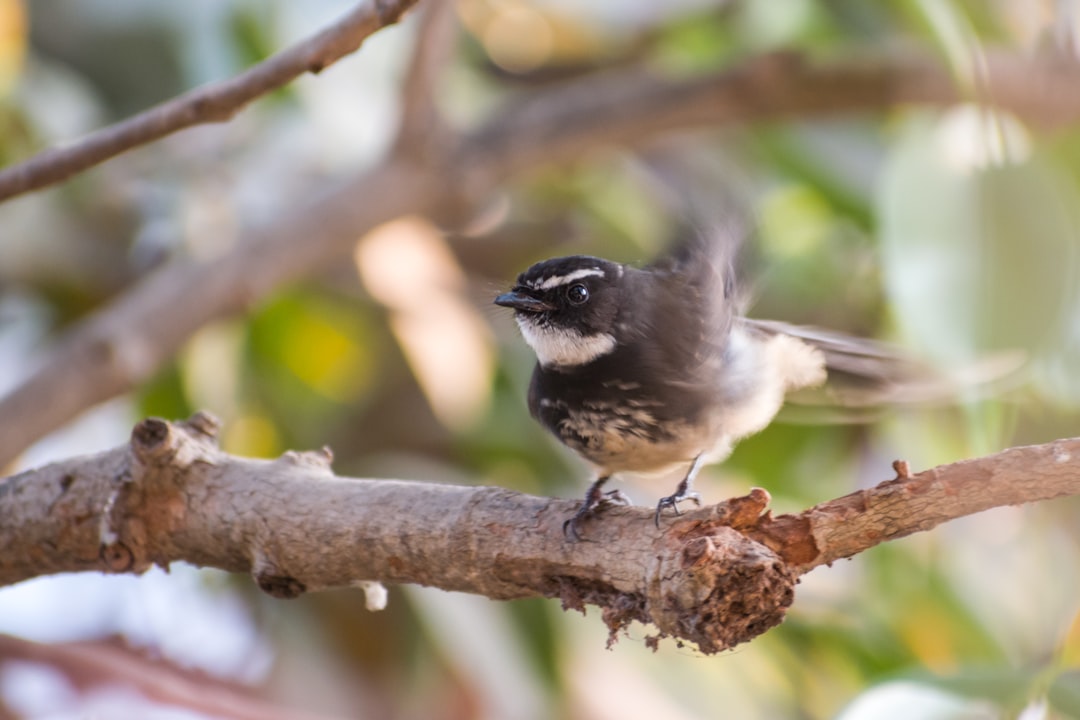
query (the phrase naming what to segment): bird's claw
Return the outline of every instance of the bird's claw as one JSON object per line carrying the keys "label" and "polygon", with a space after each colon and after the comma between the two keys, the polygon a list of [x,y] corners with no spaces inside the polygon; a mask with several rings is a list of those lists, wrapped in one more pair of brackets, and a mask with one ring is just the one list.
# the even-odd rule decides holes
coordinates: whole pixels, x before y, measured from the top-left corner
{"label": "bird's claw", "polygon": [[581,522],[607,507],[620,506],[628,506],[632,504],[631,499],[620,490],[614,489],[598,495],[595,499],[587,498],[575,514],[564,522],[563,527],[564,538],[572,542],[577,542],[583,539],[579,531],[579,526]]}
{"label": "bird's claw", "polygon": [[699,493],[693,491],[689,491],[675,494],[661,498],[657,505],[654,517],[654,523],[659,530],[661,513],[666,508],[671,508],[677,516],[681,514],[678,507],[678,503],[686,500],[690,500],[700,507],[701,501]]}

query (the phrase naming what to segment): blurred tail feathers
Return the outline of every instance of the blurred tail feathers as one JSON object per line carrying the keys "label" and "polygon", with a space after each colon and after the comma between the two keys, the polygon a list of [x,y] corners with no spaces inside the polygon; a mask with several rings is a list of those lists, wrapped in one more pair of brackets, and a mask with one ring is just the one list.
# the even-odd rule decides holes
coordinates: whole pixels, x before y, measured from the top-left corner
{"label": "blurred tail feathers", "polygon": [[854,411],[839,421],[863,421],[872,417],[873,410],[896,405],[934,405],[947,403],[1000,391],[1025,363],[1026,355],[1022,351],[1000,352],[957,370],[945,371],[910,357],[899,348],[885,343],[852,337],[838,332],[768,320],[744,319],[751,331],[769,335],[787,335],[798,339],[817,349],[824,355],[827,377],[824,385],[795,392],[788,396],[788,402],[803,405],[833,406]]}

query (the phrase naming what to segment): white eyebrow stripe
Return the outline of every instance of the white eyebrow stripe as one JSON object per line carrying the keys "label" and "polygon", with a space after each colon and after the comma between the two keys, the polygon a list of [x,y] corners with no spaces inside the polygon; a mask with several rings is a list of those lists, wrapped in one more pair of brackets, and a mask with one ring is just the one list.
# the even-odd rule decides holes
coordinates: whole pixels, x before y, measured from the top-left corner
{"label": "white eyebrow stripe", "polygon": [[553,276],[534,286],[535,289],[546,290],[572,282],[586,277],[595,276],[604,276],[604,270],[597,268],[588,268],[575,271],[565,275]]}

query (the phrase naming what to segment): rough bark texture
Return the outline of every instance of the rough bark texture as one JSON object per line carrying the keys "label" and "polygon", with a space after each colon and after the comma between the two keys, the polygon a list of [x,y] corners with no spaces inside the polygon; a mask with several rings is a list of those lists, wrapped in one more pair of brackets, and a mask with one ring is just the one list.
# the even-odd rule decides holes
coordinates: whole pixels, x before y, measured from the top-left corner
{"label": "rough bark texture", "polygon": [[217,422],[203,413],[184,423],[147,420],[135,427],[130,445],[33,470],[0,481],[0,585],[66,571],[140,572],[177,561],[249,573],[263,591],[280,598],[371,581],[421,584],[504,599],[539,596],[560,598],[567,609],[598,605],[613,636],[635,619],[711,654],[748,640],[783,621],[799,574],[890,540],[981,510],[1080,492],[1080,438],[1017,449],[897,478],[796,514],[771,517],[765,490],[665,520],[657,531],[646,508],[615,508],[585,525],[583,542],[568,542],[561,524],[575,510],[575,501],[529,496],[503,489],[338,477],[330,471],[330,451],[288,453],[273,461],[235,458],[216,447]]}

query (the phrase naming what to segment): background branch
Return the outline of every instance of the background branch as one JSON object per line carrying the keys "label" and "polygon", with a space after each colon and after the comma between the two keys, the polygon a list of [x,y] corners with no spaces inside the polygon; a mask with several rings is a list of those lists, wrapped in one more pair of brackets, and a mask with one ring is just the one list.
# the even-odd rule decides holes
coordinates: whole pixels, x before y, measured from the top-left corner
{"label": "background branch", "polygon": [[429,4],[423,9],[410,63],[402,85],[401,118],[395,143],[396,152],[406,154],[413,153],[422,155],[444,150],[447,141],[452,140],[451,130],[446,124],[438,108],[437,95],[438,81],[451,60],[457,36],[456,20],[454,10],[456,3],[452,0],[440,0]]}
{"label": "background branch", "polygon": [[[681,81],[665,80],[639,68],[593,74],[578,83],[535,92],[505,107],[462,144],[462,156],[486,159],[495,174],[515,174],[544,163],[571,160],[599,145],[639,144],[651,138],[677,130],[836,116],[885,110],[911,104],[940,106],[968,100],[955,85],[947,69],[929,56],[911,55],[869,56],[826,65],[808,64],[800,55],[781,53],[759,57],[734,68]],[[1080,75],[1080,65],[1072,61],[1028,58],[1010,54],[989,53],[987,82],[980,100],[1017,113],[1026,121],[1039,126],[1074,124],[1080,117],[1080,99],[1068,90]]]}
{"label": "background branch", "polygon": [[418,0],[374,0],[362,3],[328,28],[230,79],[206,85],[178,96],[123,121],[95,132],[71,144],[47,150],[28,160],[0,170],[0,201],[55,184],[118,155],[195,125],[227,121],[249,103],[307,73],[317,73],[360,47],[364,40],[379,29],[395,23]]}
{"label": "background branch", "polygon": [[753,638],[783,620],[799,574],[874,546],[988,508],[1080,493],[1080,439],[1062,440],[939,467],[818,505],[799,514],[770,517],[765,490],[666,520],[661,531],[653,527],[650,508],[616,508],[586,526],[586,541],[571,544],[564,537],[561,524],[575,509],[574,501],[529,496],[502,489],[338,477],[330,471],[330,452],[288,453],[273,461],[241,459],[221,452],[216,445],[217,423],[201,413],[181,425],[150,419],[136,426],[130,445],[22,473],[0,482],[0,546],[0,585],[65,571],[137,572],[179,561],[251,574],[261,589],[279,598],[372,580],[427,585],[504,599],[538,596],[561,598],[564,607],[599,606],[613,635],[634,620],[654,624],[662,634],[695,643],[708,654]]}
{"label": "background branch", "polygon": [[[396,153],[377,167],[315,197],[297,201],[285,215],[248,230],[232,249],[211,261],[179,260],[155,273],[72,330],[45,359],[39,370],[0,401],[0,468],[8,464],[30,444],[97,403],[124,392],[159,369],[198,328],[215,319],[239,312],[283,287],[332,265],[351,251],[357,238],[381,223],[406,214],[437,215],[451,208],[478,206],[509,176],[555,162],[572,161],[591,149],[614,143],[641,143],[671,130],[797,117],[813,117],[882,110],[907,103],[948,104],[960,99],[946,70],[927,59],[900,57],[854,60],[814,67],[787,55],[756,60],[735,69],[682,81],[662,80],[640,70],[601,74],[553,90],[542,90],[506,107],[476,131],[455,140],[448,137],[444,154],[422,158]],[[1080,116],[1080,96],[1070,90],[1080,78],[1076,64],[1045,63],[1012,55],[991,55],[987,92],[994,102],[1038,123],[1074,123]]]}
{"label": "background branch", "polygon": [[273,224],[249,231],[232,250],[213,261],[179,260],[150,275],[103,310],[87,318],[47,356],[35,374],[0,402],[0,468],[12,460],[23,448],[91,406],[130,389],[160,368],[198,328],[216,319],[238,313],[284,285],[310,275],[350,248],[361,231],[410,212],[422,212],[436,196],[429,177],[412,166],[391,162],[347,183]]}
{"label": "background branch", "polygon": [[44,644],[0,633],[0,668],[7,662],[39,663],[63,675],[73,686],[83,693],[116,688],[135,689],[148,700],[165,705],[170,705],[208,716],[233,720],[329,720],[329,716],[305,712],[292,708],[282,708],[257,697],[250,688],[196,671],[183,668],[110,640]]}

